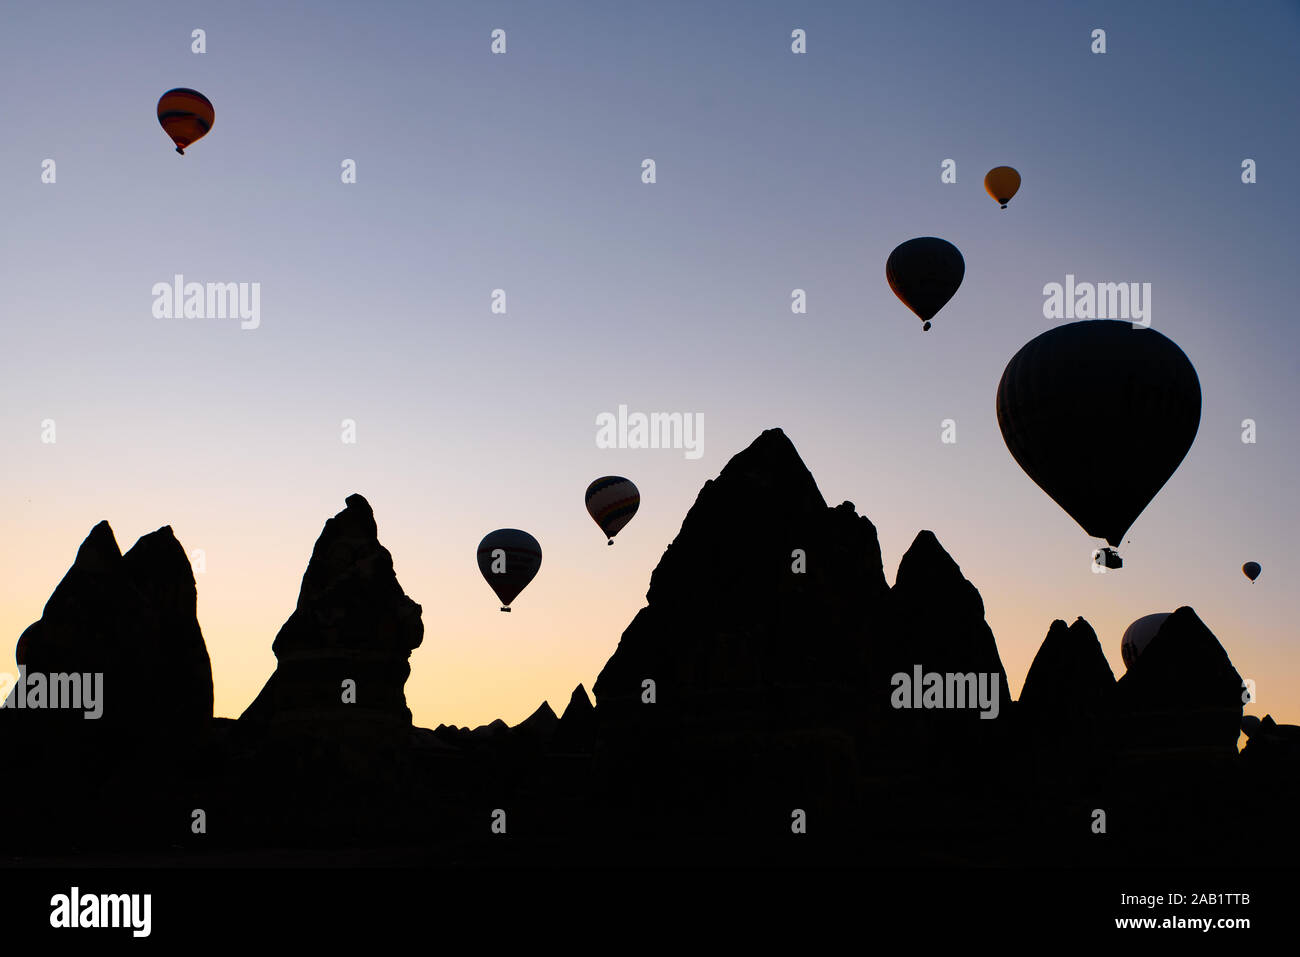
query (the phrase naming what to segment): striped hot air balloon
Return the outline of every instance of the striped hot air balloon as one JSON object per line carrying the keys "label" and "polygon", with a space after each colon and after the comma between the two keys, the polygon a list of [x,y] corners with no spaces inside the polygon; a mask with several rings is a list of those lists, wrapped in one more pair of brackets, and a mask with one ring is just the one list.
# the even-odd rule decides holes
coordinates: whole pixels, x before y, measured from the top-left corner
{"label": "striped hot air balloon", "polygon": [[211,129],[214,119],[214,109],[211,103],[203,94],[189,88],[175,88],[164,93],[158,102],[157,113],[160,124],[166,133],[176,143],[176,152],[184,156],[184,148],[206,135]]}
{"label": "striped hot air balloon", "polygon": [[511,603],[534,578],[540,567],[542,555],[539,543],[533,536],[521,530],[508,528],[495,530],[484,537],[477,547],[477,558],[481,573],[502,603],[501,612],[509,612]]}
{"label": "striped hot air balloon", "polygon": [[640,496],[637,487],[628,479],[616,476],[604,476],[590,483],[585,496],[586,509],[608,539],[608,544],[612,546],[614,537],[633,517],[639,508]]}

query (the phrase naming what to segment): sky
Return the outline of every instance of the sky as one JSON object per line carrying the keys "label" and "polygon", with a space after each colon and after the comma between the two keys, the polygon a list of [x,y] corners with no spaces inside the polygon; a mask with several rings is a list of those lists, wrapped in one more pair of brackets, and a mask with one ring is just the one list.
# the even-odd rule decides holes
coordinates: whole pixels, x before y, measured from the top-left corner
{"label": "sky", "polygon": [[[405,690],[417,725],[518,722],[547,700],[559,711],[578,682],[589,688],[643,602],[650,574],[703,484],[767,427],[785,429],[831,505],[849,499],[878,526],[887,580],[919,530],[932,529],[980,592],[1015,694],[1053,619],[1088,619],[1118,677],[1122,630],[1138,616],[1191,604],[1257,691],[1248,712],[1300,724],[1297,575],[1295,278],[1300,96],[1293,69],[1300,13],[1297,3],[954,3],[62,3],[7,5],[0,52],[0,671],[16,671],[11,646],[40,612],[95,522],[108,519],[124,552],[139,536],[169,524],[187,551],[203,550],[197,612],[212,660],[217,715],[238,717],[276,666],[270,643],[293,609],[314,540],[353,491],[367,496],[405,592],[422,606],[425,635]],[[1046,328],[1044,285],[1077,281],[1151,283],[1151,325],[1178,343],[1197,368],[1204,400],[1199,433],[1180,469],[1128,532],[1122,571],[1092,573],[1093,540],[1015,465],[997,429],[993,397],[1007,359]],[[884,282],[884,261],[896,244],[937,235],[961,248],[966,279],[927,334]],[[189,281],[260,283],[260,322],[155,317],[153,286],[180,273]],[[545,552],[539,575],[505,616],[474,561],[478,540],[500,526],[528,529]],[[618,409],[703,415],[703,451],[597,448],[596,417]],[[173,86],[200,89],[216,107],[212,132],[178,156],[156,121],[156,99]],[[637,482],[642,508],[611,549],[582,506],[588,482],[613,473]],[[1020,170],[1024,185],[1004,212],[983,191],[984,172],[1004,163]],[[791,312],[792,289],[807,291],[807,314]],[[1239,570],[1248,559],[1264,566],[1253,586]],[[807,53],[792,53],[792,30],[806,30]],[[1243,159],[1256,161],[1257,183],[1242,183]],[[505,30],[506,53],[492,54],[492,30]],[[192,30],[206,31],[206,53],[192,53]],[[506,291],[506,314],[491,312],[494,289]],[[1241,442],[1245,418],[1256,420],[1257,442]],[[956,161],[956,183],[940,181],[944,160]],[[1106,53],[1091,53],[1096,28],[1106,30]],[[956,442],[941,442],[943,420],[955,420]]]}

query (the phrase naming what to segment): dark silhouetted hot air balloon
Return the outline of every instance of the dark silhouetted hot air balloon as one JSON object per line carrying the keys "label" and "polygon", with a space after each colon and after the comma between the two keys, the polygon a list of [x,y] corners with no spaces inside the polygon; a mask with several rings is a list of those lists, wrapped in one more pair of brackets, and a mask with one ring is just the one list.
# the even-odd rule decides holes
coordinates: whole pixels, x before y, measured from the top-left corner
{"label": "dark silhouetted hot air balloon", "polygon": [[176,144],[176,152],[184,156],[184,148],[206,135],[214,123],[214,110],[212,104],[203,94],[189,88],[175,88],[164,93],[158,102],[157,113],[160,125]]}
{"label": "dark silhouetted hot air balloon", "polygon": [[1154,637],[1171,613],[1157,613],[1144,616],[1134,621],[1125,631],[1121,640],[1121,655],[1127,669],[1131,669],[1134,663]]}
{"label": "dark silhouetted hot air balloon", "polygon": [[1257,579],[1263,569],[1259,563],[1251,561],[1246,563],[1242,566],[1242,570],[1246,577],[1253,583]]}
{"label": "dark silhouetted hot air balloon", "polygon": [[1197,434],[1201,411],[1201,392],[1196,371],[1180,347],[1156,330],[1110,320],[1087,320],[1055,327],[1030,341],[1006,365],[996,393],[996,415],[1006,445],[1021,469],[1089,533],[1117,547],[1128,529],[1181,463]]}
{"label": "dark silhouetted hot air balloon", "polygon": [[1017,192],[1021,184],[1020,174],[1014,168],[1007,166],[999,166],[989,171],[986,175],[984,183],[987,193],[1005,209],[1010,200]]}
{"label": "dark silhouetted hot air balloon", "polygon": [[539,543],[529,533],[516,529],[498,529],[486,535],[477,547],[477,559],[481,572],[502,603],[501,611],[510,612],[509,605],[534,578],[540,567],[542,555]]}
{"label": "dark silhouetted hot air balloon", "polygon": [[612,546],[614,536],[631,520],[639,508],[640,496],[637,487],[628,479],[616,476],[606,476],[597,479],[590,484],[585,495],[586,509],[608,539],[608,544]]}
{"label": "dark silhouetted hot air balloon", "polygon": [[932,318],[953,296],[961,284],[964,274],[964,260],[959,250],[947,241],[932,237],[922,237],[904,242],[892,251],[886,263],[886,278],[895,295],[922,319],[924,330],[929,330]]}

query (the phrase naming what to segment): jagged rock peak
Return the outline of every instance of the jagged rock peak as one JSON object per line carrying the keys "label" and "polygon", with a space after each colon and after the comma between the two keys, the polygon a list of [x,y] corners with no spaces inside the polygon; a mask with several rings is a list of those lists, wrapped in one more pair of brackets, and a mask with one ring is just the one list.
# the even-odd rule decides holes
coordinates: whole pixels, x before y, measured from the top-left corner
{"label": "jagged rock peak", "polygon": [[303,579],[296,610],[272,644],[276,653],[307,648],[340,647],[381,649],[407,653],[422,643],[421,607],[405,595],[395,573],[391,553],[378,541],[376,520],[369,504],[359,493],[348,496],[345,509],[327,521],[317,541]]}
{"label": "jagged rock peak", "polygon": [[546,700],[527,718],[515,726],[515,730],[525,730],[547,732],[553,729],[560,720]]}
{"label": "jagged rock peak", "polygon": [[583,684],[579,683],[572,693],[569,702],[561,716],[561,720],[585,712],[593,711],[594,707]]}
{"label": "jagged rock peak", "polygon": [[142,537],[123,556],[108,521],[98,522],[78,549],[76,559],[47,602],[41,618],[22,633],[16,651],[17,660],[34,673],[101,673],[115,696],[109,724],[136,724],[148,737],[175,737],[200,729],[212,718],[213,694],[210,661],[196,616],[196,590],[190,561],[168,525]]}
{"label": "jagged rock peak", "polygon": [[330,577],[338,575],[352,565],[378,551],[389,557],[389,567],[392,559],[378,542],[377,525],[371,507],[364,497],[354,493],[345,499],[345,509],[327,521],[314,547],[302,584],[299,603],[326,585]]}
{"label": "jagged rock peak", "polygon": [[1234,750],[1241,726],[1243,703],[1243,681],[1217,638],[1188,605],[1174,611],[1116,685],[1118,703],[1130,716],[1136,739],[1147,738],[1147,743],[1174,746],[1202,745]]}
{"label": "jagged rock peak", "polygon": [[107,561],[114,561],[122,555],[108,520],[101,520],[92,529],[80,547],[74,562],[74,567],[92,565]]}
{"label": "jagged rock peak", "polygon": [[921,530],[900,561],[893,590],[911,595],[944,595],[945,603],[951,606],[956,602],[962,613],[983,618],[985,611],[981,596],[973,584],[966,579],[957,563],[940,543],[932,531]]}
{"label": "jagged rock peak", "polygon": [[[422,608],[404,593],[395,573],[391,554],[380,544],[371,506],[361,495],[348,495],[345,509],[327,521],[313,549],[295,609],[271,644],[279,664],[259,695],[240,718],[246,728],[315,732],[338,723],[373,728],[377,742],[396,740],[407,734],[412,720],[404,698],[404,684],[410,672],[409,653],[423,642]],[[356,694],[355,702],[342,702],[338,689],[347,680]]]}
{"label": "jagged rock peak", "polygon": [[[778,427],[764,431],[746,448],[731,458],[716,478],[706,482],[653,573],[647,599],[652,603],[669,592],[677,594],[715,592],[721,579],[729,585],[756,584],[742,569],[746,566],[765,577],[777,571],[777,555],[784,556],[783,568],[789,570],[791,549],[821,546],[833,549],[847,548],[855,553],[850,562],[878,565],[879,547],[875,527],[867,518],[857,516],[850,502],[831,510],[790,439]],[[874,570],[867,570],[872,579],[862,583],[866,593],[884,591],[883,572],[876,582]],[[718,574],[724,548],[738,574],[729,577]],[[828,568],[827,553],[820,554],[819,569]],[[844,556],[837,554],[831,561],[840,561]]]}
{"label": "jagged rock peak", "polygon": [[1115,679],[1095,632],[1086,620],[1080,617],[1068,628],[1063,620],[1054,620],[1030,667],[1019,699],[1020,703],[1032,709],[1063,711],[1103,700],[1114,690]]}

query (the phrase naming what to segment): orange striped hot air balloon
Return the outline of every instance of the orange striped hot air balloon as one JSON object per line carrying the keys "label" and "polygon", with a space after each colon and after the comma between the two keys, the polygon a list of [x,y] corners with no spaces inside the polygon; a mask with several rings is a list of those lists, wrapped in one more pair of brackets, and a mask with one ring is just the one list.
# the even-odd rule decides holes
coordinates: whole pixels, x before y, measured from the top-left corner
{"label": "orange striped hot air balloon", "polygon": [[175,88],[163,94],[157,105],[157,113],[160,124],[166,133],[176,143],[176,152],[184,156],[184,148],[206,135],[211,129],[214,119],[214,110],[212,104],[203,94],[189,88]]}

